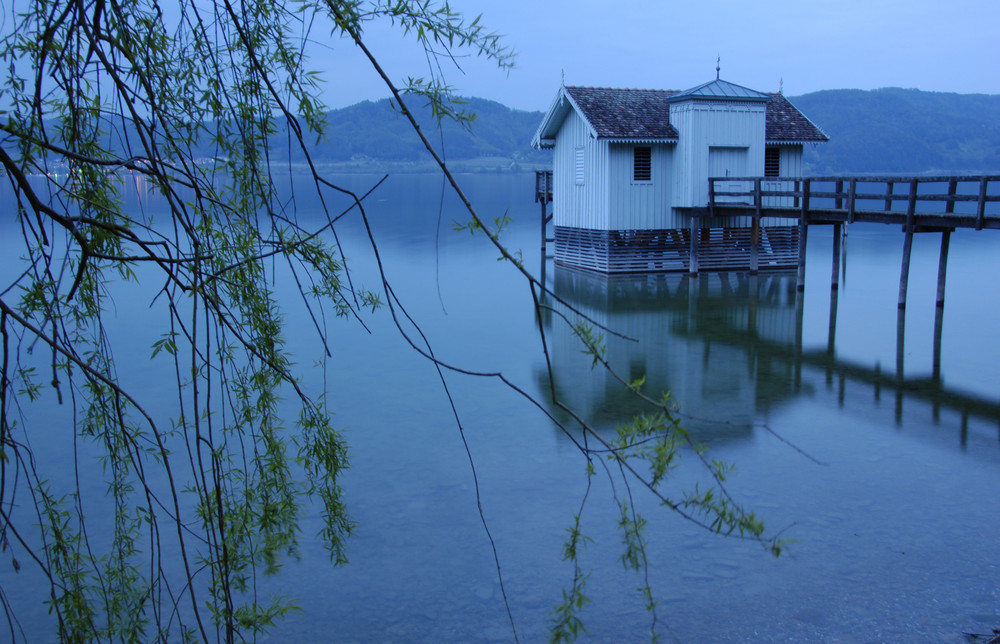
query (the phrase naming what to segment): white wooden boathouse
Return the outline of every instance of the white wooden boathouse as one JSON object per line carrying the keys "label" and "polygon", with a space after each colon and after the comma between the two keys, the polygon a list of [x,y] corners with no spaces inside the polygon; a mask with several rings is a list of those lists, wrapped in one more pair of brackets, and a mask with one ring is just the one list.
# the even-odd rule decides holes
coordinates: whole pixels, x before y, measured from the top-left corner
{"label": "white wooden boathouse", "polygon": [[[747,269],[752,235],[758,235],[760,269],[795,267],[798,261],[798,228],[785,220],[763,218],[756,229],[748,216],[706,217],[704,210],[709,201],[709,177],[763,177],[778,184],[803,176],[803,146],[827,141],[828,137],[781,94],[763,93],[718,79],[685,91],[561,87],[532,140],[535,148],[553,148],[552,195],[556,262],[605,273],[687,270],[694,251],[701,270]],[[733,182],[732,192],[746,192],[745,182]],[[715,190],[727,193],[729,186],[716,182]],[[715,203],[725,199],[716,194]]]}

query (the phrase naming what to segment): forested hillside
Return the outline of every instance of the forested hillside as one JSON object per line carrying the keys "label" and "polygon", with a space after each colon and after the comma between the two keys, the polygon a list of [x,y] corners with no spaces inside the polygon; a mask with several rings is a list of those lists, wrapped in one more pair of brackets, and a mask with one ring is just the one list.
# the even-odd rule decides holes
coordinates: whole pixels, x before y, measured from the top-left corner
{"label": "forested hillside", "polygon": [[887,88],[876,90],[827,90],[788,99],[829,135],[830,141],[824,145],[806,147],[807,173],[815,175],[861,173],[1000,173],[1000,95],[969,95],[929,92],[912,89]]}
{"label": "forested hillside", "polygon": [[[1000,95],[969,95],[929,92],[912,89],[889,88],[876,90],[825,90],[788,99],[831,137],[828,143],[805,147],[806,173],[810,175],[867,174],[1000,174]],[[411,107],[419,116],[420,125],[434,145],[442,149],[453,170],[485,172],[534,170],[550,168],[551,152],[533,150],[529,145],[544,113],[512,109],[492,100],[469,98],[464,108],[478,115],[469,129],[445,118],[441,135],[435,120],[416,97]],[[401,113],[386,100],[364,102],[328,112],[328,136],[314,148],[313,161],[335,171],[361,171],[384,170],[412,172],[432,171],[435,167]],[[290,135],[284,127],[269,140],[272,159],[288,159]],[[207,134],[200,153],[207,160],[218,155]],[[292,146],[291,162],[303,163],[302,153]],[[132,153],[111,143],[112,151],[127,158]]]}
{"label": "forested hillside", "polygon": [[[436,120],[417,98],[411,108],[417,114],[422,130],[436,147],[442,146],[447,159],[460,169],[497,170],[531,169],[535,167],[548,167],[551,153],[533,150],[530,145],[531,139],[542,118],[543,113],[514,110],[494,101],[471,98],[461,108],[477,115],[469,128],[448,119],[443,120],[442,131],[438,132]],[[375,102],[367,101],[329,112],[327,138],[318,148],[314,159],[321,163],[330,163],[349,168],[387,165],[397,169],[411,167],[419,169],[428,165],[429,159],[420,141],[401,113],[392,107],[388,99]],[[272,150],[280,152],[288,147],[279,135],[272,141]]]}

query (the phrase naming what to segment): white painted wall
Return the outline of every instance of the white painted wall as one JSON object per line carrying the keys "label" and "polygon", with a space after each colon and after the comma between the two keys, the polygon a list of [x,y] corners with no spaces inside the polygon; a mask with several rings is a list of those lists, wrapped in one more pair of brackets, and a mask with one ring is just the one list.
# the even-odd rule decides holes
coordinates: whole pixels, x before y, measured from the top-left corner
{"label": "white painted wall", "polygon": [[[801,177],[804,171],[803,148],[802,144],[780,146],[779,167],[780,177]],[[765,179],[762,183],[762,190],[777,190],[792,191],[795,187],[795,181],[770,181]],[[793,197],[769,197],[764,199],[764,207],[793,207],[795,202]],[[773,218],[765,218],[761,221],[763,226],[787,225],[789,221]]]}
{"label": "white painted wall", "polygon": [[[607,229],[608,221],[608,178],[607,143],[593,139],[585,122],[575,111],[571,111],[557,134],[553,157],[554,206],[553,219],[555,225],[593,229]],[[577,151],[580,147],[583,151],[583,182],[577,181]]]}
{"label": "white painted wall", "polygon": [[761,176],[764,170],[765,120],[765,103],[706,101],[690,100],[671,105],[671,122],[678,131],[679,139],[675,154],[674,191],[673,207],[703,207],[708,201],[709,153],[710,148],[746,148],[746,176]]}
{"label": "white painted wall", "polygon": [[609,225],[611,230],[641,230],[674,228],[671,208],[671,195],[674,145],[670,144],[640,144],[651,148],[651,180],[647,182],[637,182],[633,180],[633,150],[635,145],[619,143],[609,145]]}
{"label": "white painted wall", "polygon": [[[764,172],[765,128],[765,107],[763,103],[689,100],[671,106],[671,122],[679,133],[677,144],[653,144],[651,160],[652,181],[633,182],[633,145],[598,140],[592,137],[588,126],[575,110],[571,111],[557,134],[553,158],[554,188],[554,225],[597,230],[638,230],[684,228],[689,224],[672,209],[704,206],[708,199],[708,177],[721,172],[718,164],[728,160],[730,171],[743,176],[762,176]],[[781,177],[799,177],[803,171],[803,151],[801,145],[781,146]],[[583,183],[577,180],[577,149],[583,150]]]}

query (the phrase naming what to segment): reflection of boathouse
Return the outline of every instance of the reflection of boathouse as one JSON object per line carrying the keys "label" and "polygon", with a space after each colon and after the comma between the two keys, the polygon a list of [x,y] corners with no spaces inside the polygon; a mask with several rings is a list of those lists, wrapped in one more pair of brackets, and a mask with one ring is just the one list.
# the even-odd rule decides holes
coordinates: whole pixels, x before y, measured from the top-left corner
{"label": "reflection of boathouse", "polygon": [[[561,87],[533,139],[533,147],[553,149],[552,194],[556,262],[605,273],[688,270],[692,251],[697,252],[699,268],[711,270],[750,268],[750,246],[759,249],[759,268],[796,267],[799,253],[797,227],[767,216],[755,224],[750,216],[695,218],[692,209],[704,208],[709,201],[709,177],[764,177],[767,189],[791,190],[795,178],[803,176],[803,145],[827,141],[827,137],[781,94],[766,94],[718,79],[685,91]],[[745,181],[734,181],[732,186],[717,182],[717,191],[746,191]],[[768,206],[791,205],[792,197],[771,197]],[[723,204],[727,198],[716,194],[715,201]]]}
{"label": "reflection of boathouse", "polygon": [[[626,380],[646,376],[644,391],[654,397],[669,391],[685,417],[685,427],[711,436],[742,435],[749,431],[757,413],[793,389],[793,365],[756,351],[757,345],[794,347],[800,322],[795,309],[795,275],[784,272],[754,276],[732,273],[704,274],[697,278],[678,274],[623,275],[609,276],[559,267],[555,270],[554,293],[594,321],[626,337],[604,332],[605,355],[612,368]],[[581,352],[580,342],[559,315],[551,315],[548,322],[556,396],[600,427],[612,426],[632,414],[649,410],[602,368],[591,369],[591,358]],[[577,318],[564,305],[554,304],[555,309],[572,320]],[[757,393],[760,386],[769,388],[765,395]]]}

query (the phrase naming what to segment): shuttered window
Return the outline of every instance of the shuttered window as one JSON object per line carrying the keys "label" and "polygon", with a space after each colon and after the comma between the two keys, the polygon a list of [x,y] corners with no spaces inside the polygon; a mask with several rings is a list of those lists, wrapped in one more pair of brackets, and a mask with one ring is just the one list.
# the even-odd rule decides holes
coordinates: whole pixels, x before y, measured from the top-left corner
{"label": "shuttered window", "polygon": [[585,156],[583,147],[577,147],[575,150],[575,185],[584,185],[585,176],[584,161]]}
{"label": "shuttered window", "polygon": [[774,147],[768,147],[765,151],[765,177],[780,177],[780,148]]}
{"label": "shuttered window", "polygon": [[640,146],[633,149],[634,160],[633,169],[633,181],[651,181],[651,148],[647,146]]}

